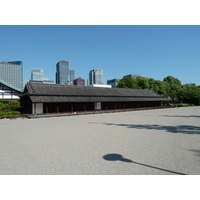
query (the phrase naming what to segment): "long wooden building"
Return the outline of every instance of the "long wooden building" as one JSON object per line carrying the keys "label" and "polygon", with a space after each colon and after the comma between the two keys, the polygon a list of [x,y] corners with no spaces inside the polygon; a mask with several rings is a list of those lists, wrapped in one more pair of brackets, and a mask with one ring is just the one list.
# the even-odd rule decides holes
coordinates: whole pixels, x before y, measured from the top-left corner
{"label": "long wooden building", "polygon": [[102,88],[96,87],[74,86],[70,86],[54,84],[27,83],[25,87],[24,91],[20,98],[21,102],[22,109],[22,113],[27,114],[33,114],[52,113],[84,111],[97,110],[122,109],[130,108],[147,107],[156,107],[161,105],[161,102],[169,101],[171,100],[163,96],[159,95],[153,91],[149,90],[122,89],[118,88]]}

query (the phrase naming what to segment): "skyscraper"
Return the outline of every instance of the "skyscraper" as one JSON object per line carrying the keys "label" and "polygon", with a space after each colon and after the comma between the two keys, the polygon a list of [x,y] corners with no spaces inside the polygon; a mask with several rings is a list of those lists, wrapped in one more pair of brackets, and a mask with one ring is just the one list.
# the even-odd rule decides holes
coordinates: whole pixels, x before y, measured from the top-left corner
{"label": "skyscraper", "polygon": [[56,65],[56,84],[73,85],[73,81],[75,76],[75,72],[74,70],[70,70],[70,63],[67,61],[59,61]]}
{"label": "skyscraper", "polygon": [[75,70],[70,70],[70,79],[69,77],[70,81],[70,85],[73,85],[73,81],[75,80]]}
{"label": "skyscraper", "polygon": [[31,80],[41,81],[48,80],[48,77],[45,77],[43,73],[43,70],[41,69],[33,69],[31,73]]}
{"label": "skyscraper", "polygon": [[13,86],[19,90],[22,90],[23,84],[23,76],[22,72],[23,66],[21,65],[23,65],[22,61],[15,61],[11,62],[5,61],[0,63],[0,79]]}
{"label": "skyscraper", "polygon": [[90,85],[97,84],[102,85],[103,83],[103,70],[101,69],[94,69],[90,71],[89,74],[89,83]]}

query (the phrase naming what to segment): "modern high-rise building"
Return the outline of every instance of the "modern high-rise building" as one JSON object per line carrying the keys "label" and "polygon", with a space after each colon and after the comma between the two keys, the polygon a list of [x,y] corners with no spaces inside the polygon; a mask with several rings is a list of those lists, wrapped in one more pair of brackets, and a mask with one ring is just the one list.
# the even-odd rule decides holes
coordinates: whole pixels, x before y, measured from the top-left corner
{"label": "modern high-rise building", "polygon": [[103,70],[101,69],[94,69],[90,71],[89,74],[89,85],[100,84],[98,85],[103,85]]}
{"label": "modern high-rise building", "polygon": [[23,83],[23,75],[22,71],[23,69],[23,65],[22,61],[15,61],[11,62],[5,61],[0,63],[0,79],[13,86],[19,90],[22,91]]}
{"label": "modern high-rise building", "polygon": [[75,70],[68,70],[70,71],[70,75],[69,79],[70,81],[70,85],[73,85],[73,81],[75,80]]}
{"label": "modern high-rise building", "polygon": [[75,72],[74,70],[70,70],[70,63],[67,61],[59,61],[56,65],[56,84],[71,85],[73,85],[73,81],[75,78]]}
{"label": "modern high-rise building", "polygon": [[45,77],[43,73],[43,70],[41,69],[33,69],[31,73],[31,80],[40,81],[47,81],[48,79],[48,77]]}

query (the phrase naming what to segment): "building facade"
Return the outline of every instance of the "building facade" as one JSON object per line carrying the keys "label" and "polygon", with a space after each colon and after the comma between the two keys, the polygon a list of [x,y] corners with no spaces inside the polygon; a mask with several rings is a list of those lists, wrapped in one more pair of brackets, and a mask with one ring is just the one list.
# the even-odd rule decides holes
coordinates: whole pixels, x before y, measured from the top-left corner
{"label": "building facade", "polygon": [[75,78],[75,70],[69,70],[70,74],[69,81],[71,86],[72,84],[73,86],[73,82]]}
{"label": "building facade", "polygon": [[89,85],[93,85],[96,84],[100,85],[102,84],[103,86],[103,70],[101,69],[94,69],[90,71],[89,74]]}
{"label": "building facade", "polygon": [[85,85],[85,80],[83,78],[79,77],[80,78],[75,79],[73,83],[74,83],[74,85],[86,86]]}
{"label": "building facade", "polygon": [[73,81],[75,78],[75,72],[74,70],[70,70],[70,63],[67,61],[59,61],[56,65],[56,84],[69,85],[73,85]]}
{"label": "building facade", "polygon": [[5,82],[21,91],[22,91],[23,85],[23,65],[22,61],[15,61],[11,62],[5,61],[0,63],[0,79]]}
{"label": "building facade", "polygon": [[130,75],[123,76],[123,78],[126,77],[130,77],[134,79],[137,79],[141,77],[145,78],[150,79],[150,77],[146,77],[134,74],[128,74]]}
{"label": "building facade", "polygon": [[130,74],[128,75],[123,76],[123,78],[126,77],[130,77],[134,79],[137,79],[142,76],[134,74]]}
{"label": "building facade", "polygon": [[112,86],[111,85],[97,84],[91,84],[93,85],[88,85],[88,87],[94,87],[107,88],[112,88]]}
{"label": "building facade", "polygon": [[48,80],[40,80],[42,81],[38,80],[32,80],[28,81],[31,83],[35,83],[48,84],[55,84],[54,81]]}
{"label": "building facade", "polygon": [[107,85],[111,85],[113,88],[117,87],[118,83],[118,81],[121,79],[113,79],[111,80],[107,80]]}
{"label": "building facade", "polygon": [[7,100],[20,99],[19,97],[22,93],[22,91],[21,91],[16,88],[15,88],[7,83],[1,80],[0,81],[0,100]]}
{"label": "building facade", "polygon": [[164,97],[158,94],[153,91],[147,90],[139,90],[116,88],[105,88],[93,87],[71,86],[55,84],[46,84],[30,83],[30,82],[26,84],[23,94],[20,97],[22,108],[22,114],[37,114],[50,113],[73,112],[80,111],[103,110],[111,110],[132,108],[149,107],[157,107],[161,105],[161,102],[170,101],[170,99]]}
{"label": "building facade", "polygon": [[36,81],[48,81],[48,77],[45,77],[42,69],[33,69],[31,73],[31,80]]}

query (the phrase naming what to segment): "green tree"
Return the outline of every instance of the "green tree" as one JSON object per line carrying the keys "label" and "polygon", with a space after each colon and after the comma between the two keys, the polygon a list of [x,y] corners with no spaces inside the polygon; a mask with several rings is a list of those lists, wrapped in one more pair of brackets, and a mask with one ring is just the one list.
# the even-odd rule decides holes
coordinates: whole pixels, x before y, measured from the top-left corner
{"label": "green tree", "polygon": [[138,89],[137,80],[130,77],[126,77],[122,78],[119,82],[118,80],[118,84],[117,87],[120,88],[125,88]]}
{"label": "green tree", "polygon": [[140,77],[137,79],[137,85],[138,85],[140,89],[149,89],[149,82],[148,78]]}
{"label": "green tree", "polygon": [[179,101],[178,94],[181,89],[182,85],[180,80],[171,76],[166,76],[168,77],[165,77],[163,81],[165,81],[169,86],[169,90],[166,92],[169,94],[167,94],[171,99],[175,101]]}
{"label": "green tree", "polygon": [[154,89],[156,85],[156,80],[152,78],[151,78],[147,81],[149,81],[149,90],[154,90]]}
{"label": "green tree", "polygon": [[200,105],[200,88],[193,83],[191,84],[187,84],[183,85],[180,91],[179,92],[179,97],[181,102],[184,103],[188,103],[196,105]]}
{"label": "green tree", "polygon": [[181,81],[179,79],[175,78],[172,76],[168,76],[163,79],[163,81],[152,79],[154,78],[149,79],[142,77],[137,78],[139,79],[134,79],[130,77],[125,77],[118,82],[118,88],[122,88],[141,89],[147,89],[152,90],[159,94],[170,98],[174,101],[182,103],[187,103],[196,105],[200,105],[200,87],[193,83],[189,84],[182,85]]}
{"label": "green tree", "polygon": [[168,95],[169,91],[169,87],[168,83],[164,81],[156,80],[154,86],[153,90],[157,93],[164,96],[169,97]]}

